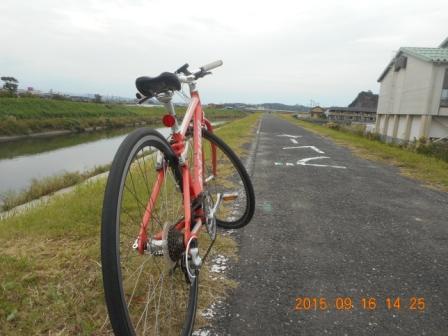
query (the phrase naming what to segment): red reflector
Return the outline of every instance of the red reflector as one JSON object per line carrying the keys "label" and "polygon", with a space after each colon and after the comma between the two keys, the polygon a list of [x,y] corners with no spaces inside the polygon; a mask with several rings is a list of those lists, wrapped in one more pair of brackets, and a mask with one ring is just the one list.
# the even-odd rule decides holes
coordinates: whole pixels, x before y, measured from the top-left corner
{"label": "red reflector", "polygon": [[164,116],[162,120],[163,124],[167,127],[172,127],[175,123],[175,119],[172,115],[168,114]]}

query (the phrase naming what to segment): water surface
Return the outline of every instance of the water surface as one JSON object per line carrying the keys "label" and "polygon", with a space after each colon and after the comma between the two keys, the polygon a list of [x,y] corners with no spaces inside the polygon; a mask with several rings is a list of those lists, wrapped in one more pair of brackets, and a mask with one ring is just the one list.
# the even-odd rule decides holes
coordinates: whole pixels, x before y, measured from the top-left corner
{"label": "water surface", "polygon": [[[122,141],[131,130],[127,129],[120,132],[92,134],[78,134],[66,136],[60,136],[52,138],[30,139],[23,141],[4,143],[0,143],[0,196],[9,191],[19,191],[30,185],[33,179],[38,179],[67,172],[80,172],[92,169],[97,166],[109,164]],[[171,129],[166,128],[157,129],[166,137]]]}
{"label": "water surface", "polygon": [[[116,151],[127,134],[134,129],[126,129],[66,135],[48,138],[33,138],[12,142],[0,143],[0,196],[10,191],[21,191],[30,185],[33,179],[39,179],[68,172],[80,172],[92,169],[97,166],[108,164],[112,161]],[[167,128],[157,128],[164,136],[168,136],[171,130]],[[226,122],[217,122],[213,125],[218,125]]]}

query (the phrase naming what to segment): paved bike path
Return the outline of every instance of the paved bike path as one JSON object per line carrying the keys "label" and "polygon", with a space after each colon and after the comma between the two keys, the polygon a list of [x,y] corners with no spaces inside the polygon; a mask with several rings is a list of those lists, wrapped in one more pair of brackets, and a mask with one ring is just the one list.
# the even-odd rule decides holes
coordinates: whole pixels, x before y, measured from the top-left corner
{"label": "paved bike path", "polygon": [[[264,114],[262,121],[254,167],[253,179],[257,200],[257,208],[253,221],[237,233],[240,250],[240,259],[231,272],[240,285],[227,300],[228,310],[215,323],[215,331],[220,335],[447,335],[448,329],[448,194],[423,187],[419,182],[400,176],[396,168],[356,157],[347,149],[270,114]],[[327,310],[314,309],[313,301],[310,310],[294,311],[297,297],[324,298],[329,305]],[[385,299],[401,297],[400,308],[387,309]],[[362,298],[367,307],[369,298],[376,298],[376,307],[369,310],[363,308]],[[412,297],[423,298],[425,306],[421,311]],[[339,298],[351,298],[353,307],[345,306]]]}

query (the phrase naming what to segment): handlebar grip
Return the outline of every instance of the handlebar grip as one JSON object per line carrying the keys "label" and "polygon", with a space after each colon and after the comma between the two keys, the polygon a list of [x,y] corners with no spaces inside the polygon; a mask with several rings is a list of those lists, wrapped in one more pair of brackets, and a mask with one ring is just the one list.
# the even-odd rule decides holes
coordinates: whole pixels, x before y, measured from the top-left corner
{"label": "handlebar grip", "polygon": [[217,61],[213,62],[205,65],[201,67],[201,70],[205,72],[209,71],[222,65],[223,65],[222,59]]}

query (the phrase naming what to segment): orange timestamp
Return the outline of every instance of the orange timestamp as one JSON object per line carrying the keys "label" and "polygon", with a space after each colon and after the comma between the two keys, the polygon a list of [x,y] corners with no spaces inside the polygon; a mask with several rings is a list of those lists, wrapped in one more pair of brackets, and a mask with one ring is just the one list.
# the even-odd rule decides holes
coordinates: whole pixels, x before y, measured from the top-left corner
{"label": "orange timestamp", "polygon": [[358,299],[355,299],[351,297],[337,297],[332,299],[328,299],[324,297],[296,297],[294,310],[299,312],[314,311],[323,311],[330,310],[347,311],[355,309],[360,309],[369,311],[373,311],[379,309],[386,309],[391,311],[396,310],[424,311],[426,308],[426,303],[424,298],[415,296],[407,298],[399,297],[387,297],[383,299],[375,297],[362,297]]}

